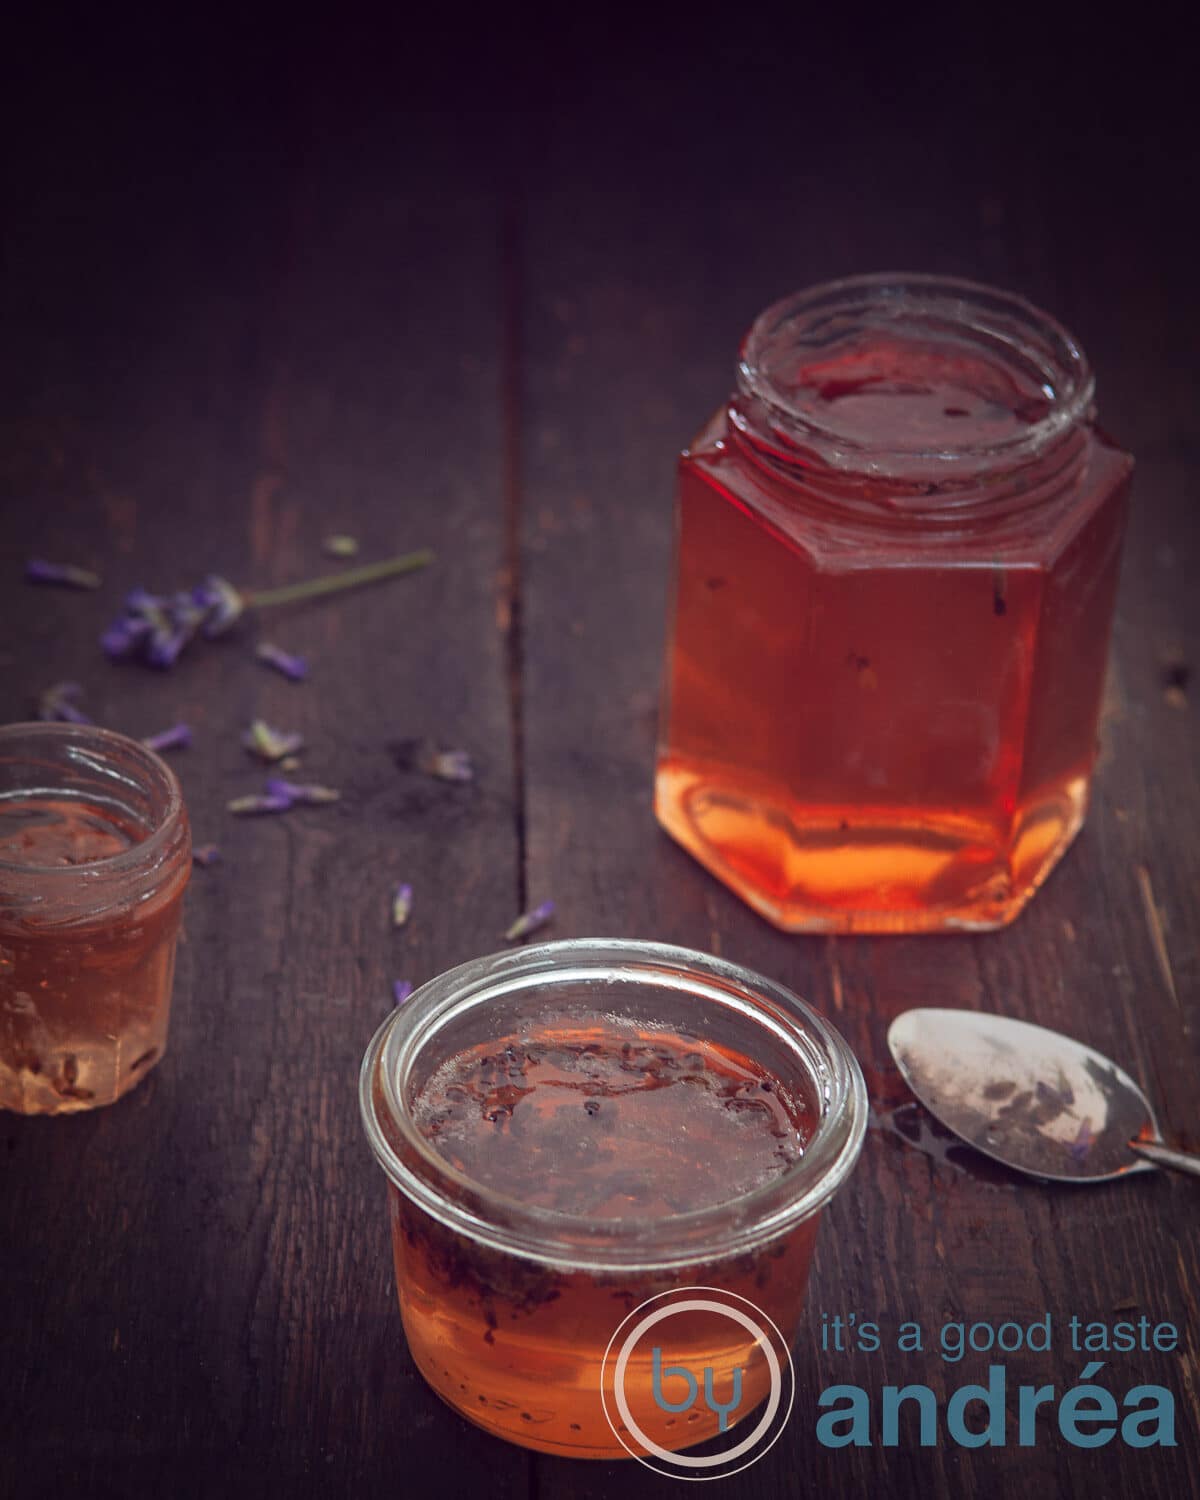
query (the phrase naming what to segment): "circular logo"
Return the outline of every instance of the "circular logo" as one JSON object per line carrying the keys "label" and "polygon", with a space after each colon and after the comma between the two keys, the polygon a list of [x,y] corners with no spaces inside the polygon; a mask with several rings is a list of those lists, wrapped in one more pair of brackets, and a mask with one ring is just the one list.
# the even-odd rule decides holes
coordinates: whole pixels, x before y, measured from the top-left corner
{"label": "circular logo", "polygon": [[[659,1474],[698,1481],[729,1477],[759,1460],[777,1440],[791,1413],[796,1385],[790,1352],[777,1326],[762,1310],[741,1295],[716,1288],[696,1286],[673,1289],[649,1298],[625,1316],[608,1343],[601,1371],[601,1393],[605,1416],[615,1436],[630,1455]],[[679,1452],[699,1444],[704,1452]]]}

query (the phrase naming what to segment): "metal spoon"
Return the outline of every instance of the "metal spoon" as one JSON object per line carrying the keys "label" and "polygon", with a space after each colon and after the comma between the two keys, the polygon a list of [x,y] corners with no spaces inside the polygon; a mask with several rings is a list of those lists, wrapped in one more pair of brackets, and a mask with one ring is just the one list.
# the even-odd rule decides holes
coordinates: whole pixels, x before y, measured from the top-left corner
{"label": "metal spoon", "polygon": [[1161,1165],[1200,1176],[1200,1157],[1166,1147],[1149,1102],[1135,1082],[1107,1057],[1060,1033],[1014,1019],[963,1010],[921,1008],[901,1013],[888,1029],[888,1046],[910,1089],[938,1120],[981,1152],[1017,1170],[1039,1178],[1065,1182],[1108,1180]]}

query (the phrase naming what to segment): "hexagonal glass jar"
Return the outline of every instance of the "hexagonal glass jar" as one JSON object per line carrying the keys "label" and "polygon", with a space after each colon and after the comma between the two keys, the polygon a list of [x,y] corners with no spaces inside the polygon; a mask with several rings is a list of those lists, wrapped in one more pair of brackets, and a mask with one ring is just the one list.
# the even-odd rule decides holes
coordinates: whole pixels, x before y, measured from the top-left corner
{"label": "hexagonal glass jar", "polygon": [[776,926],[798,932],[904,932],[998,928],[1013,920],[1078,833],[1086,811],[1133,460],[1094,426],[1093,379],[1082,349],[1058,323],[1017,296],[947,277],[862,276],[814,288],[769,308],[743,341],[735,393],[680,457],[674,581],[656,786],[656,812],[665,829]]}

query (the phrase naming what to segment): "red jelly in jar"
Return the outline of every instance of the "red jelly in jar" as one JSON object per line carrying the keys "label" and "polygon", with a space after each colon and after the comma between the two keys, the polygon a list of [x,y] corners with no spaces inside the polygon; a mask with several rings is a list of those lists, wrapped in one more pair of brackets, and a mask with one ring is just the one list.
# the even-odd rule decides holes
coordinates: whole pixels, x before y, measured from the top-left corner
{"label": "red jelly in jar", "polygon": [[906,932],[999,928],[1014,919],[1080,830],[1087,804],[1133,460],[1094,426],[1094,381],[1082,349],[1059,324],[1017,296],[938,276],[865,276],[820,286],[768,308],[745,337],[734,396],[706,425],[680,460],[674,592],[656,787],[658,819],[704,865],[778,926],[793,931]]}

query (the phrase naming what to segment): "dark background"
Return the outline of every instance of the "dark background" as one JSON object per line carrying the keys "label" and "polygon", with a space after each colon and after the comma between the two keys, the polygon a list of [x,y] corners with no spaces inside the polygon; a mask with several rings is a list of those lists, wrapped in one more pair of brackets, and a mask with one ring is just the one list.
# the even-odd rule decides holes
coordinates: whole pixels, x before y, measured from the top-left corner
{"label": "dark background", "polygon": [[[947,1394],[987,1362],[821,1354],[812,1331],[798,1345],[799,1408],[771,1456],[722,1488],[731,1495],[992,1495],[1187,1496],[1200,1472],[1199,1198],[1194,1183],[1162,1175],[1086,1191],[1043,1189],[946,1159],[886,1064],[886,1023],[912,1003],[975,1005],[1061,1026],[1119,1059],[1149,1088],[1169,1140],[1200,1150],[1197,911],[1200,870],[1195,709],[1198,423],[1194,85],[1179,37],[1000,12],[936,25],[904,16],[625,18],[611,11],[533,23],[447,11],[443,18],[47,15],[10,19],[5,40],[0,500],[0,718],[22,719],[48,683],[79,679],[96,720],[139,736],[186,719],[197,744],[176,758],[198,842],[219,842],[223,863],[193,877],[168,1057],[142,1089],[94,1116],[0,1122],[0,1495],[353,1495],[630,1496],[669,1489],[637,1467],[539,1459],[483,1436],[438,1404],[411,1368],[395,1311],[380,1178],[356,1120],[356,1067],[399,974],[417,981],[493,947],[518,909],[553,896],[556,936],[638,935],[706,947],[774,975],[830,1014],[862,1058],[877,1109],[859,1171],[826,1217],[809,1306],[882,1319],[1171,1318],[1186,1332],[1178,1354],[1113,1356],[1103,1383],[1162,1382],[1176,1394],[1178,1449],[1072,1449],[1048,1423],[1033,1448],[979,1449],[820,1449],[812,1435],[815,1393],[831,1382],[925,1381]],[[761,306],[812,281],[877,268],[958,272],[1027,294],[1078,334],[1097,371],[1102,419],[1139,460],[1093,812],[1077,846],[1015,927],[999,935],[880,940],[785,938],[759,921],[655,829],[650,797],[675,453],[729,389],[738,337]],[[365,559],[428,544],[439,560],[425,575],[273,620],[263,632],[311,658],[313,680],[297,688],[263,671],[242,638],[191,652],[169,676],[109,666],[94,642],[127,587],[180,588],[211,570],[264,586],[326,570],[319,540],[334,529],[359,536]],[[306,773],[343,789],[340,805],[257,822],[230,819],[223,803],[260,784],[237,739],[254,713],[307,736]],[[450,788],[395,769],[386,742],[421,735],[471,750],[477,782]],[[19,576],[30,554],[99,567],[99,595],[31,590]],[[1008,1359],[1009,1382],[1074,1384],[1084,1361],[1064,1351]],[[402,878],[417,888],[410,928],[388,931],[388,892]]]}

